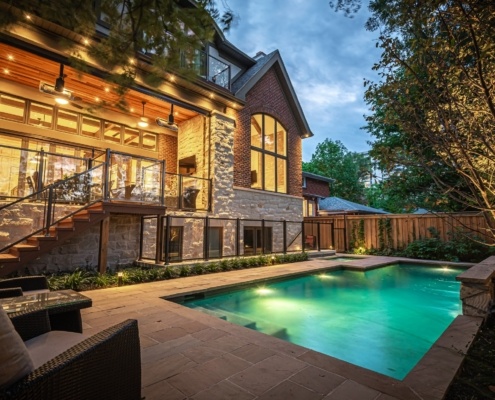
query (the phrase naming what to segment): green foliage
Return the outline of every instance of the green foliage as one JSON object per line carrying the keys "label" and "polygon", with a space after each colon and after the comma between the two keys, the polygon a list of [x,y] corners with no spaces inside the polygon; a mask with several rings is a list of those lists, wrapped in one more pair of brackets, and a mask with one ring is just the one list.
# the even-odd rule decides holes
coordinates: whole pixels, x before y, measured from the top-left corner
{"label": "green foliage", "polygon": [[474,209],[482,211],[490,230],[490,234],[495,237],[495,182],[492,178],[495,174],[495,98],[493,88],[495,84],[495,48],[492,41],[495,36],[495,1],[472,2],[396,0],[386,1],[374,0],[369,4],[372,15],[367,27],[380,32],[378,44],[382,51],[381,59],[374,67],[379,76],[378,82],[367,82],[366,98],[373,114],[367,117],[369,131],[376,139],[372,153],[389,175],[381,190],[387,191],[384,196],[400,199],[401,192],[405,200],[401,207],[424,205],[431,210]]}
{"label": "green foliage", "polygon": [[349,152],[343,144],[339,141],[333,141],[326,138],[323,142],[318,144],[314,154],[309,162],[303,162],[303,171],[313,173],[335,179],[331,186],[331,195],[344,198],[351,201],[362,202],[364,198],[364,185],[361,181],[367,176],[369,176],[369,158],[359,153]]}
{"label": "green foliage", "polygon": [[390,247],[386,247],[382,249],[367,249],[365,253],[375,255],[396,256],[420,259],[459,262],[470,262],[475,263],[480,262],[495,253],[495,249],[487,245],[478,237],[472,233],[458,230],[454,232],[449,233],[449,240],[445,241],[441,240],[438,232],[434,227],[429,227],[430,237],[418,239],[409,244],[404,250],[395,250]]}
{"label": "green foliage", "polygon": [[220,266],[221,271],[230,271],[232,268],[230,261],[231,260],[222,260],[221,259],[219,267]]}
{"label": "green foliage", "polygon": [[191,271],[193,274],[198,275],[202,275],[206,270],[204,266],[205,265],[200,264],[196,264],[192,266]]}
{"label": "green foliage", "polygon": [[[121,281],[124,285],[150,282],[194,275],[199,275],[237,269],[256,267],[272,265],[272,256],[266,255],[260,256],[230,259],[225,259],[218,262],[213,262],[201,264],[175,266],[155,267],[130,267],[121,269],[122,274]],[[60,272],[47,277],[51,290],[57,290],[70,289],[78,291],[117,286],[119,280],[117,276],[117,271],[110,271],[102,275],[96,271],[79,269],[75,271],[67,273]],[[304,261],[308,259],[307,253],[294,253],[274,256],[275,264]]]}

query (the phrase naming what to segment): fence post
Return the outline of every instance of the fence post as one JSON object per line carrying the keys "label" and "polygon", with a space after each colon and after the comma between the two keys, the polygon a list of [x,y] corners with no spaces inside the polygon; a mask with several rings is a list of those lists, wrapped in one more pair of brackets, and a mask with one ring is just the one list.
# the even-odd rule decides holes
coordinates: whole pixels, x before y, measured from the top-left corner
{"label": "fence post", "polygon": [[[162,234],[163,236],[162,227],[162,218],[163,217],[158,214],[156,216],[156,240],[155,263],[157,264],[160,262],[161,258],[161,252]],[[141,244],[142,242],[143,238],[143,234],[141,237]]]}
{"label": "fence post", "polygon": [[171,219],[170,215],[166,215],[166,222],[165,237],[164,242],[165,240],[165,265],[169,265],[170,263],[170,241]]}
{"label": "fence post", "polygon": [[287,252],[287,221],[285,220],[283,220],[283,254],[286,254]]}
{"label": "fence post", "polygon": [[209,218],[207,215],[204,219],[204,260],[207,261],[209,260]]}
{"label": "fence post", "polygon": [[321,251],[320,242],[320,223],[318,220],[317,225],[317,249],[319,253]]}
{"label": "fence post", "polygon": [[262,254],[265,254],[265,221],[263,218],[261,221],[261,250]]}
{"label": "fence post", "polygon": [[301,235],[302,251],[305,252],[305,232],[304,219],[301,223]]}
{"label": "fence post", "polygon": [[48,190],[48,197],[46,213],[45,220],[45,236],[50,236],[49,231],[50,225],[51,227],[52,218],[53,198],[53,186],[50,186]]}
{"label": "fence post", "polygon": [[347,244],[347,223],[346,214],[344,214],[344,226],[343,230],[344,236],[344,251],[346,252],[348,251]]}
{"label": "fence post", "polygon": [[110,149],[106,149],[105,169],[104,190],[104,200],[108,200],[109,196],[110,189],[109,185],[110,179],[111,157]]}
{"label": "fence post", "polygon": [[235,247],[236,249],[236,257],[239,257],[240,255],[240,220],[238,217],[236,220],[236,235],[235,233],[236,241]]}

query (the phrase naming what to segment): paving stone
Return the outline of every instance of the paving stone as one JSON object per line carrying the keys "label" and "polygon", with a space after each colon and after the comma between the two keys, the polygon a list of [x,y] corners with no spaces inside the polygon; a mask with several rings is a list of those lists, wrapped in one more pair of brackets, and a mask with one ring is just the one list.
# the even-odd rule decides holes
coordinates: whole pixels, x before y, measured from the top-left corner
{"label": "paving stone", "polygon": [[254,394],[260,395],[305,367],[306,365],[303,363],[294,359],[284,356],[275,355],[258,363],[235,375],[228,380]]}
{"label": "paving stone", "polygon": [[377,391],[365,386],[351,380],[347,380],[340,385],[332,392],[327,396],[323,398],[326,400],[375,400],[378,396],[381,393]]}
{"label": "paving stone", "polygon": [[174,327],[170,328],[167,328],[157,331],[146,334],[151,338],[159,342],[165,342],[179,338],[180,338],[187,334],[187,332],[183,329],[179,327]]}
{"label": "paving stone", "polygon": [[283,381],[282,383],[276,386],[257,398],[257,400],[317,400],[322,399],[322,395],[297,384],[291,381]]}
{"label": "paving stone", "polygon": [[149,363],[147,363],[142,365],[142,386],[146,387],[173,376],[196,367],[198,364],[181,354],[174,354]]}
{"label": "paving stone", "polygon": [[325,395],[329,393],[345,381],[345,378],[327,371],[314,367],[310,366],[297,373],[290,378],[290,380],[323,395]]}
{"label": "paving stone", "polygon": [[170,400],[185,400],[187,397],[164,380],[163,380],[155,384],[147,387],[143,387],[142,392],[142,396],[147,400],[161,400],[165,399]]}
{"label": "paving stone", "polygon": [[255,396],[245,391],[239,387],[227,381],[222,381],[208,389],[197,394],[192,397],[192,399],[197,400],[250,400],[255,398]]}
{"label": "paving stone", "polygon": [[274,351],[254,344],[248,344],[241,347],[233,351],[232,350],[232,354],[236,356],[244,359],[252,363],[256,363],[261,361],[271,356],[276,354]]}

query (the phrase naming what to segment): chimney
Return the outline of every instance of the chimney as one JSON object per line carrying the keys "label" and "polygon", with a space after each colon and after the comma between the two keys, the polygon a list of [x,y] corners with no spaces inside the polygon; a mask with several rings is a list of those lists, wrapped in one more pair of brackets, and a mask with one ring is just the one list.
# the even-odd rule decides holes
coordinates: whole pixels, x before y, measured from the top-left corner
{"label": "chimney", "polygon": [[257,60],[266,56],[266,54],[262,51],[258,51],[254,57],[255,60]]}

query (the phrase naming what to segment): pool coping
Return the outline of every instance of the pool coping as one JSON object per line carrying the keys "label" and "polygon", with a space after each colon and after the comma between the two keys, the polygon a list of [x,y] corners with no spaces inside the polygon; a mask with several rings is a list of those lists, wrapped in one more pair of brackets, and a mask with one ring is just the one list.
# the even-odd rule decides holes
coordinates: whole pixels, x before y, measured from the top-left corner
{"label": "pool coping", "polygon": [[[335,358],[229,322],[163,299],[168,297],[203,291],[207,288],[230,287],[244,283],[320,271],[332,268],[362,270],[368,270],[400,261],[439,265],[447,263],[391,257],[370,256],[355,262],[333,262],[328,260],[316,259],[295,263],[231,271],[85,292],[87,296],[93,299],[93,307],[82,311],[85,334],[96,332],[126,317],[139,319],[143,375],[143,394],[150,400],[163,398],[163,392],[172,396],[186,393],[192,387],[197,389],[199,398],[206,399],[213,398],[222,390],[237,388],[239,396],[256,393],[256,389],[246,386],[247,380],[251,382],[266,379],[266,372],[261,372],[269,364],[276,374],[286,370],[285,375],[259,398],[266,399],[271,394],[304,387],[312,389],[311,382],[332,379],[339,379],[339,386],[324,394],[325,400],[356,398],[363,400],[434,400],[442,398],[455,375],[481,323],[481,318],[458,316],[410,373],[401,381]],[[180,366],[170,362],[187,359],[187,351],[201,351],[202,342],[206,353],[219,346],[227,352],[210,362],[205,361],[191,370],[185,370],[189,365]],[[239,363],[248,358],[239,357],[238,350],[228,350],[240,345],[269,353],[265,361],[252,361],[251,367],[242,372]],[[207,387],[204,379],[213,373],[221,363],[227,363],[228,367],[221,382],[215,383],[215,377],[208,379],[213,382]],[[303,363],[307,380],[305,384],[299,380],[302,373],[290,372],[298,370]],[[456,266],[467,267],[472,264],[449,263]],[[238,386],[242,375],[245,385]],[[258,370],[259,378],[252,376]]]}
{"label": "pool coping", "polygon": [[[404,384],[422,399],[438,400],[442,399],[460,367],[482,323],[483,318],[459,315],[452,322],[411,371],[401,380],[396,379],[358,366],[322,353],[308,349],[317,354],[337,361],[336,373],[340,373],[344,370],[358,376],[348,377],[354,381],[384,392],[383,384],[398,388]],[[188,296],[206,292],[213,294],[229,291],[229,289],[274,281],[331,270],[350,270],[363,272],[399,263],[407,263],[422,264],[426,266],[436,265],[469,268],[475,264],[469,263],[461,263],[412,259],[400,257],[389,257],[384,261],[382,256],[379,261],[372,256],[356,257],[356,261],[333,261],[328,258],[317,258],[321,262],[331,262],[335,264],[313,268],[309,271],[290,272],[278,274],[269,278],[262,278],[249,280],[241,283],[221,284],[206,289],[202,287],[179,294],[167,295],[160,298],[168,301],[172,301],[185,308],[190,309],[180,304]],[[352,265],[353,262],[367,260],[366,265]],[[263,335],[263,333],[239,326],[239,328],[248,330]],[[224,323],[231,323],[221,319],[211,316]],[[325,361],[319,360],[325,364],[327,369],[331,369]],[[317,360],[319,356],[312,355]],[[294,346],[303,347],[292,343]]]}

